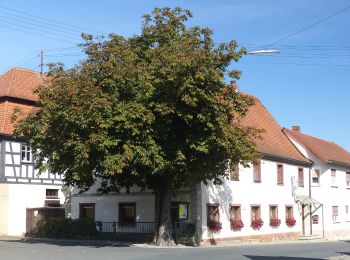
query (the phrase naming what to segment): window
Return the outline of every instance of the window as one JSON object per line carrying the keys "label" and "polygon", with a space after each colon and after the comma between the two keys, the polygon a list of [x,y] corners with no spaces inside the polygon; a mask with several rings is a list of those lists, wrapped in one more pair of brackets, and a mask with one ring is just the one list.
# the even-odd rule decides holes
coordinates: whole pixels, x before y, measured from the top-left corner
{"label": "window", "polygon": [[347,188],[350,188],[350,172],[346,172],[346,184]]}
{"label": "window", "polygon": [[252,221],[258,219],[262,218],[261,217],[260,205],[255,205],[251,206],[251,217]]}
{"label": "window", "polygon": [[46,189],[46,198],[49,199],[54,199],[58,198],[58,189]]}
{"label": "window", "polygon": [[217,204],[208,204],[207,207],[207,218],[208,226],[212,223],[216,223],[220,222],[219,209],[219,205]]}
{"label": "window", "polygon": [[345,209],[346,221],[350,221],[349,206],[350,205],[345,205]]}
{"label": "window", "polygon": [[261,181],[261,162],[257,163],[259,164],[253,165],[253,181],[256,183],[260,183]]}
{"label": "window", "polygon": [[320,170],[318,169],[312,169],[312,184],[317,185],[321,184],[320,183]]}
{"label": "window", "polygon": [[291,206],[286,206],[286,219],[288,219],[293,218],[293,207]]}
{"label": "window", "polygon": [[231,205],[230,208],[230,219],[233,220],[241,220],[241,209],[240,205]]}
{"label": "window", "polygon": [[331,186],[336,187],[336,170],[335,169],[331,169]]}
{"label": "window", "polygon": [[239,164],[235,164],[235,166],[230,169],[230,180],[233,181],[239,181]]}
{"label": "window", "polygon": [[277,166],[277,185],[284,185],[283,167],[283,165],[279,164]]}
{"label": "window", "polygon": [[135,225],[136,221],[136,203],[119,203],[119,225],[124,226],[130,226]]}
{"label": "window", "polygon": [[338,206],[332,206],[332,215],[333,223],[339,222],[338,221]]}
{"label": "window", "polygon": [[189,219],[188,218],[188,209],[189,203],[187,202],[173,202],[172,201],[171,206],[172,221],[175,222],[176,222]]}
{"label": "window", "polygon": [[85,203],[83,204],[79,204],[80,211],[79,216],[81,218],[88,218],[94,220],[95,218],[95,204],[91,203]]}
{"label": "window", "polygon": [[302,168],[298,168],[298,186],[300,187],[304,187],[304,169]]}
{"label": "window", "polygon": [[274,219],[278,219],[278,206],[276,205],[270,205],[269,212],[270,216],[270,220]]}
{"label": "window", "polygon": [[26,162],[31,162],[32,160],[32,152],[30,146],[26,145],[22,145],[21,148],[21,161]]}

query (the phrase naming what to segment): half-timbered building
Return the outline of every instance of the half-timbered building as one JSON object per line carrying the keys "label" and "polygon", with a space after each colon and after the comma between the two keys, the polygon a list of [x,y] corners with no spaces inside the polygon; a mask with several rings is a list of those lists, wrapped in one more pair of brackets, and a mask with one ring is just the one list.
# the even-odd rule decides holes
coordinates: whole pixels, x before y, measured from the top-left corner
{"label": "half-timbered building", "polygon": [[13,68],[0,76],[0,235],[21,236],[26,232],[27,209],[31,208],[50,207],[57,207],[64,203],[64,197],[61,190],[62,186],[61,176],[44,172],[40,176],[34,166],[34,160],[31,148],[27,144],[13,136],[14,126],[12,122],[12,116],[15,109],[19,109],[25,112],[30,112],[37,101],[37,97],[32,91],[43,82],[42,76],[37,72],[21,68]]}

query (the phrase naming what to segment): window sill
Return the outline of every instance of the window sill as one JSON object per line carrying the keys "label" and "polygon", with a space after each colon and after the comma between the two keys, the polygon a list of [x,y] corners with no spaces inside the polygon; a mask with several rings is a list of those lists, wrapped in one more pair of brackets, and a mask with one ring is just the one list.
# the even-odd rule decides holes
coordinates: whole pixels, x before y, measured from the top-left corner
{"label": "window sill", "polygon": [[339,224],[341,222],[339,221],[335,221],[337,222],[333,222],[333,224]]}
{"label": "window sill", "polygon": [[334,188],[338,188],[338,186],[333,185],[330,187]]}
{"label": "window sill", "polygon": [[350,187],[346,187],[347,190],[350,190]]}
{"label": "window sill", "polygon": [[320,184],[312,184],[311,187],[320,187]]}
{"label": "window sill", "polygon": [[279,186],[284,186],[284,184],[276,184]]}

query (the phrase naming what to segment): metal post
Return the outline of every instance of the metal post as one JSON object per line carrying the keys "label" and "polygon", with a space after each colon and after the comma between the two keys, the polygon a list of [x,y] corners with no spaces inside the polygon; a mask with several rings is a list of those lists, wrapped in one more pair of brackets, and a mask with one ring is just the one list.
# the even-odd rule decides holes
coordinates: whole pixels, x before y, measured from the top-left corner
{"label": "metal post", "polygon": [[324,235],[324,207],[322,203],[322,238],[326,237]]}
{"label": "metal post", "polygon": [[42,48],[40,51],[40,72],[41,76],[43,73],[44,59],[44,52]]}

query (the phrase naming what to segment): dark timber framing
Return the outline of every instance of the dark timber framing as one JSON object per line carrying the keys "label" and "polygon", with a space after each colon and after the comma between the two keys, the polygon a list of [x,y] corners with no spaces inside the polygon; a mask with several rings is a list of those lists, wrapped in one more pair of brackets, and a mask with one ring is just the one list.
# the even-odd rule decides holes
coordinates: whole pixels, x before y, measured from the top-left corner
{"label": "dark timber framing", "polygon": [[[23,161],[21,157],[22,145],[28,145],[22,141],[14,139],[13,137],[7,136],[2,135],[1,141],[0,156],[0,183],[14,183],[25,184],[56,185],[61,186],[62,184],[61,176],[54,174],[47,173],[47,177],[44,178],[39,176],[36,176],[35,171],[35,165],[31,157],[31,162]],[[19,152],[14,152],[13,147],[14,142],[18,143],[20,146]],[[6,167],[11,168],[13,172],[13,176],[6,175]],[[10,159],[10,163],[6,163],[6,154]],[[15,163],[15,157],[19,157],[19,163]],[[9,150],[6,150],[6,143],[10,144],[9,145]]]}

